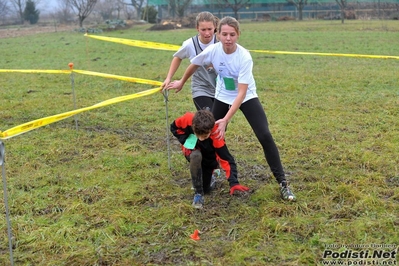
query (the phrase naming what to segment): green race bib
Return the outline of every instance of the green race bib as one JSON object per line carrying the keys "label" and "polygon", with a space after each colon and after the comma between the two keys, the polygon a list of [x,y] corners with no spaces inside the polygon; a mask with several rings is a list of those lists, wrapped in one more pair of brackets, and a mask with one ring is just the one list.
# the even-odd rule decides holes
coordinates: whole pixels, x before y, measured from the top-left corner
{"label": "green race bib", "polygon": [[194,134],[190,134],[188,138],[186,140],[183,146],[188,149],[194,149],[196,145],[198,139],[197,138]]}
{"label": "green race bib", "polygon": [[230,90],[231,91],[236,89],[235,87],[235,83],[233,78],[224,78],[226,77],[223,78],[226,90]]}

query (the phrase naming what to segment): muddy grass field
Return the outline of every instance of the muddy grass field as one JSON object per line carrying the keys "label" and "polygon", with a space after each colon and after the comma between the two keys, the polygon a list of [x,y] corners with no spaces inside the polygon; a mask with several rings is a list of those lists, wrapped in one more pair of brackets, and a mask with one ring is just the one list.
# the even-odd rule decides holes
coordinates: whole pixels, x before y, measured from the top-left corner
{"label": "muddy grass field", "polygon": [[[79,131],[72,118],[6,140],[7,178],[15,265],[296,265],[330,265],[397,264],[397,258],[367,258],[363,260],[336,257],[344,253],[392,254],[397,251],[399,217],[398,127],[398,84],[399,60],[390,60],[300,55],[268,55],[253,53],[254,71],[259,95],[266,112],[297,202],[287,203],[280,199],[277,184],[271,175],[258,142],[242,113],[238,112],[230,123],[226,139],[230,151],[236,158],[240,182],[252,190],[247,194],[230,197],[226,180],[221,179],[215,191],[205,197],[205,209],[197,210],[191,207],[193,197],[187,164],[174,138],[165,137],[165,129],[174,118],[194,109],[188,85],[184,92],[170,94],[168,102],[169,124],[165,122],[165,102],[162,95],[156,94],[79,114]],[[16,34],[0,41],[1,50],[0,63],[3,69],[65,69],[71,61],[77,69],[162,81],[167,73],[173,53],[169,51],[157,51],[85,38],[76,25],[68,31],[47,27],[47,33],[32,35],[46,29],[0,30],[2,34]],[[399,25],[391,21],[351,21],[343,25],[338,21],[243,23],[240,42],[245,48],[278,51],[323,52],[398,56],[397,41]],[[72,110],[71,77],[67,75],[4,72],[1,76],[0,131],[5,130],[32,120]],[[78,108],[90,106],[105,100],[146,90],[149,86],[81,75],[77,72],[74,81]],[[103,36],[177,44],[195,34],[195,29],[186,30],[150,31],[151,25],[142,25],[123,31],[104,32]],[[0,266],[10,261],[4,206],[0,200],[3,217],[0,223]],[[200,232],[200,241],[193,241],[190,237],[197,228]],[[171,145],[171,168],[168,164],[167,139]],[[21,33],[29,36],[17,39]],[[175,75],[181,77],[183,70]]]}

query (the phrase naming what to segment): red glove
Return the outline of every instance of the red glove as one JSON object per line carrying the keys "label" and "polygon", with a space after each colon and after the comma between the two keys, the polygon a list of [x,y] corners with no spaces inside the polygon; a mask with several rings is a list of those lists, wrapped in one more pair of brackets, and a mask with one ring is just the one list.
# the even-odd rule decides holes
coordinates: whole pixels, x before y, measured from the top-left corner
{"label": "red glove", "polygon": [[237,184],[230,188],[230,195],[233,195],[235,191],[248,191],[249,189],[250,188]]}

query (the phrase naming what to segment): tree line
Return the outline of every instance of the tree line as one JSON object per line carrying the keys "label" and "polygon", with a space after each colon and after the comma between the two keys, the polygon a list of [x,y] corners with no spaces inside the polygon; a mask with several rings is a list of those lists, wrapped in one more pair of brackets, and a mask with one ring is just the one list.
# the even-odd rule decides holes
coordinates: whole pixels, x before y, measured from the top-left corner
{"label": "tree line", "polygon": [[[168,16],[173,17],[183,18],[194,0],[55,0],[58,6],[54,8],[52,14],[58,21],[67,22],[76,18],[80,27],[83,27],[84,20],[92,13],[100,17],[104,20],[110,19],[116,15],[119,20],[121,16],[125,19],[140,19],[154,23],[158,21],[158,12],[155,6],[163,7],[167,7]],[[37,23],[40,16],[40,12],[37,6],[47,6],[42,2],[47,0],[0,0],[0,20],[9,17],[15,17],[18,23],[23,24],[27,21],[31,24]],[[204,0],[204,5],[216,7],[223,9],[231,9],[235,18],[239,19],[238,12],[242,9],[254,4],[255,0]],[[281,4],[289,4],[295,6],[297,13],[297,20],[303,20],[303,10],[306,5],[313,3],[313,0],[274,0]],[[348,5],[348,0],[330,0],[339,6],[341,13],[341,19],[343,24],[345,16],[344,13]],[[273,4],[271,0],[264,0],[266,3],[259,3],[263,1],[256,0],[256,4]],[[392,3],[399,8],[399,0],[390,0],[398,3]],[[379,4],[383,1],[378,1]]]}

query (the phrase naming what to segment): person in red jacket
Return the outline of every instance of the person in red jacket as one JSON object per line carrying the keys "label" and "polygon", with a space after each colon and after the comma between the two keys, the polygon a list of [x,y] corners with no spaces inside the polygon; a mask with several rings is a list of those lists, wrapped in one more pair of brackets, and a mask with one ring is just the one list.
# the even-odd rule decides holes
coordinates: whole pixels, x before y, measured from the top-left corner
{"label": "person in red jacket", "polygon": [[174,120],[171,124],[170,129],[173,135],[177,138],[181,145],[184,156],[190,164],[190,172],[195,193],[193,203],[194,208],[202,208],[204,204],[204,195],[210,192],[215,187],[216,177],[219,173],[217,168],[219,164],[225,172],[227,181],[229,182],[230,190],[230,195],[233,195],[235,191],[248,191],[249,187],[241,186],[237,178],[237,169],[234,157],[230,153],[225,143],[224,139],[217,139],[215,133],[218,127],[215,123],[213,115],[208,109],[204,110],[203,109],[193,113],[189,112],[182,116]]}

